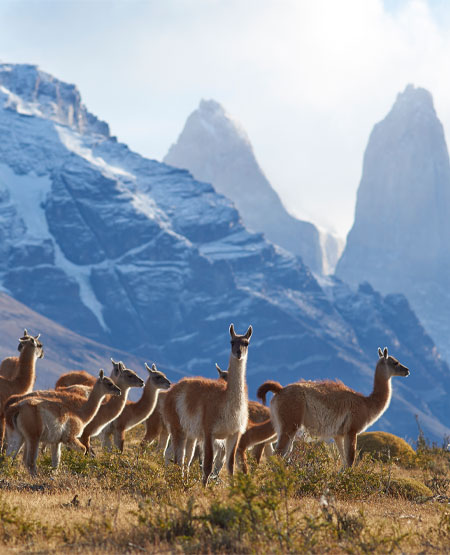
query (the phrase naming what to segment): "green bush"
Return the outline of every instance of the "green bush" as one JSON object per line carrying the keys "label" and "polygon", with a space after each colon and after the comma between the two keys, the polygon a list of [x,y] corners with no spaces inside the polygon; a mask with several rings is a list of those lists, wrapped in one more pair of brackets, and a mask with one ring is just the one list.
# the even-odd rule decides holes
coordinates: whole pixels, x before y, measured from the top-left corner
{"label": "green bush", "polygon": [[416,457],[416,453],[406,441],[399,437],[389,433],[388,432],[366,432],[357,436],[357,448],[361,458],[365,453],[369,454],[374,458],[386,462],[390,460],[404,467],[409,467],[414,464]]}

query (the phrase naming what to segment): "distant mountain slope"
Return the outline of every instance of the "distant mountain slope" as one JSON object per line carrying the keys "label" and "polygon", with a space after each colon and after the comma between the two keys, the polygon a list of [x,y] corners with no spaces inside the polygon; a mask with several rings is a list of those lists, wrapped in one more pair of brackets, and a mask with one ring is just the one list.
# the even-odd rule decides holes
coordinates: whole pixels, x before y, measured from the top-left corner
{"label": "distant mountain slope", "polygon": [[443,128],[437,117],[430,92],[410,85],[398,97],[387,117],[373,128],[365,154],[363,172],[358,192],[354,224],[349,234],[344,252],[337,266],[336,274],[353,285],[367,280],[382,293],[403,292],[446,358],[450,359],[450,165]]}
{"label": "distant mountain slope", "polygon": [[[0,69],[0,287],[11,296],[59,324],[93,340],[136,355],[140,363],[151,358],[172,378],[182,373],[215,376],[214,361],[226,366],[229,355],[228,325],[233,321],[238,331],[254,325],[248,369],[250,396],[254,396],[256,387],[267,377],[286,383],[301,378],[340,378],[353,388],[370,393],[377,353],[362,340],[354,322],[364,317],[364,297],[361,292],[352,299],[354,310],[349,317],[332,293],[336,285],[321,286],[300,259],[245,228],[233,204],[207,184],[198,182],[187,172],[141,157],[109,135],[108,126],[87,112],[76,89],[31,66],[1,64]],[[373,327],[372,343],[378,347],[387,333],[392,342],[388,346],[413,372],[402,386],[396,380],[393,404],[379,424],[407,437],[415,434],[414,412],[428,412],[427,432],[438,440],[444,427],[439,409],[423,401],[425,395],[413,384],[422,382],[422,368],[434,372],[443,391],[449,392],[448,368],[435,351],[429,352],[420,341],[411,346],[403,344],[391,318],[383,318],[384,304],[374,307],[373,318],[384,325]],[[415,330],[421,324],[406,310],[399,325]],[[433,392],[438,384],[429,382],[427,391]],[[403,391],[407,392],[409,407],[405,408]],[[9,343],[15,353],[17,338]],[[19,322],[15,334],[27,325]]]}
{"label": "distant mountain slope", "polygon": [[[104,368],[108,376],[111,368],[111,356],[117,360],[122,360],[131,368],[137,371],[141,376],[145,375],[144,362],[133,355],[105,345],[100,344],[79,335],[50,320],[28,308],[23,304],[0,292],[0,361],[9,356],[18,356],[18,338],[22,336],[25,327],[33,335],[41,333],[41,340],[44,346],[44,358],[37,361],[36,380],[36,389],[53,387],[57,379],[62,373],[73,370],[84,370],[97,375],[100,368]],[[151,352],[147,360],[152,362]]]}
{"label": "distant mountain slope", "polygon": [[[222,193],[234,202],[242,217],[245,225],[250,229],[264,233],[267,238],[291,252],[301,256],[306,265],[314,272],[322,273],[328,266],[330,261],[322,259],[329,254],[321,249],[321,239],[318,229],[311,223],[299,220],[288,213],[277,194],[265,176],[255,157],[249,138],[241,126],[214,100],[202,100],[198,108],[189,116],[176,144],[172,145],[163,162],[168,164],[189,170],[196,179],[212,183],[218,192]],[[333,236],[327,236],[326,241],[333,242]],[[340,249],[337,242],[334,249]]]}

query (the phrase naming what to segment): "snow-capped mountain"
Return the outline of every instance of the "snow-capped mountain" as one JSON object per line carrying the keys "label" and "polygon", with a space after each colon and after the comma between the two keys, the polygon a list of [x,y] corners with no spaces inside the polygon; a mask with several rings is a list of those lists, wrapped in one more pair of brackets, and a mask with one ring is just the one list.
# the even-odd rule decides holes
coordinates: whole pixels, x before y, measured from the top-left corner
{"label": "snow-capped mountain", "polygon": [[445,357],[450,359],[450,163],[443,128],[435,112],[431,95],[427,90],[409,85],[398,97],[393,107],[385,119],[374,127],[365,153],[363,171],[358,193],[354,224],[349,234],[345,250],[335,273],[351,284],[368,281],[382,293],[405,293],[411,305]]}
{"label": "snow-capped mountain", "polygon": [[280,198],[267,179],[256,158],[249,138],[242,126],[224,110],[220,104],[213,100],[202,100],[198,108],[189,117],[176,143],[172,145],[163,162],[168,164],[189,170],[196,179],[213,184],[216,190],[231,199],[235,204],[247,228],[265,234],[266,238],[296,255],[300,255],[305,263],[313,272],[322,273],[326,270],[333,269],[337,260],[332,251],[340,249],[333,235],[327,234],[323,237],[313,224],[298,219],[289,214],[283,205]]}
{"label": "snow-capped mountain", "polygon": [[[432,437],[439,438],[447,432],[439,404],[430,404],[414,384],[421,379],[423,368],[434,372],[445,395],[449,388],[448,367],[426,341],[408,344],[390,320],[395,316],[382,317],[387,304],[373,303],[368,314],[363,292],[355,295],[330,278],[322,287],[298,257],[281,249],[245,228],[234,205],[208,184],[196,181],[188,172],[141,157],[109,135],[108,127],[86,111],[76,90],[32,66],[2,64],[0,68],[0,286],[11,296],[56,322],[84,336],[152,361],[166,370],[170,379],[177,379],[177,372],[215,376],[214,361],[226,366],[229,354],[228,325],[233,321],[238,331],[252,324],[254,328],[249,357],[248,373],[251,396],[264,379],[271,378],[286,383],[302,378],[337,378],[368,394],[371,389],[378,348],[387,337],[390,349],[413,371],[409,380],[396,380],[394,403],[377,426],[411,437],[416,436],[414,413],[424,414],[423,424]],[[360,336],[354,322],[361,316],[373,321],[370,350]],[[415,331],[420,338],[423,331],[409,308],[401,313],[398,327]],[[430,395],[435,395],[435,383],[429,385]]]}

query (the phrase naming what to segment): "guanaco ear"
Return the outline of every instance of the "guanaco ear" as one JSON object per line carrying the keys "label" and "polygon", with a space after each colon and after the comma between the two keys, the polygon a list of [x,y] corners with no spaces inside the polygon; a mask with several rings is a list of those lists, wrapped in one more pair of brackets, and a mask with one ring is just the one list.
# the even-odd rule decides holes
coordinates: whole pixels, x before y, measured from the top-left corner
{"label": "guanaco ear", "polygon": [[222,371],[218,364],[216,363],[215,362],[215,366],[219,374],[219,376],[222,372]]}
{"label": "guanaco ear", "polygon": [[388,351],[387,347],[385,347],[383,353],[384,358],[387,359],[388,357]]}
{"label": "guanaco ear", "polygon": [[381,359],[383,357],[383,353],[381,349],[382,348],[378,348],[378,354]]}
{"label": "guanaco ear", "polygon": [[145,367],[150,374],[155,373],[153,372],[157,371],[156,367],[154,363],[152,364],[152,368],[149,367],[147,363],[145,363]]}
{"label": "guanaco ear", "polygon": [[33,337],[37,340],[38,340],[41,334],[40,333],[36,336]]}
{"label": "guanaco ear", "polygon": [[249,340],[252,334],[252,326],[250,325],[245,335],[245,337]]}
{"label": "guanaco ear", "polygon": [[104,373],[103,369],[100,369],[99,373],[99,377],[102,381],[104,377]]}
{"label": "guanaco ear", "polygon": [[234,328],[234,324],[232,324],[234,323],[230,324],[230,326],[229,330],[231,338],[233,339],[237,336],[236,335]]}
{"label": "guanaco ear", "polygon": [[28,334],[27,329],[24,329],[24,334],[23,335],[24,337],[28,336]]}

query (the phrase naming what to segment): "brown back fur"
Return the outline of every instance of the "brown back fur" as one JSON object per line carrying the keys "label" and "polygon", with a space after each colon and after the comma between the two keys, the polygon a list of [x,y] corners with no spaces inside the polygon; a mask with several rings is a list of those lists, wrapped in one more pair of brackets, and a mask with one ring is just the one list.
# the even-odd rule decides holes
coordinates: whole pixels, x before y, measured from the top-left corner
{"label": "brown back fur", "polygon": [[86,385],[91,387],[95,384],[96,380],[94,376],[87,372],[83,371],[71,371],[60,376],[55,385],[55,389],[57,389],[74,385]]}

